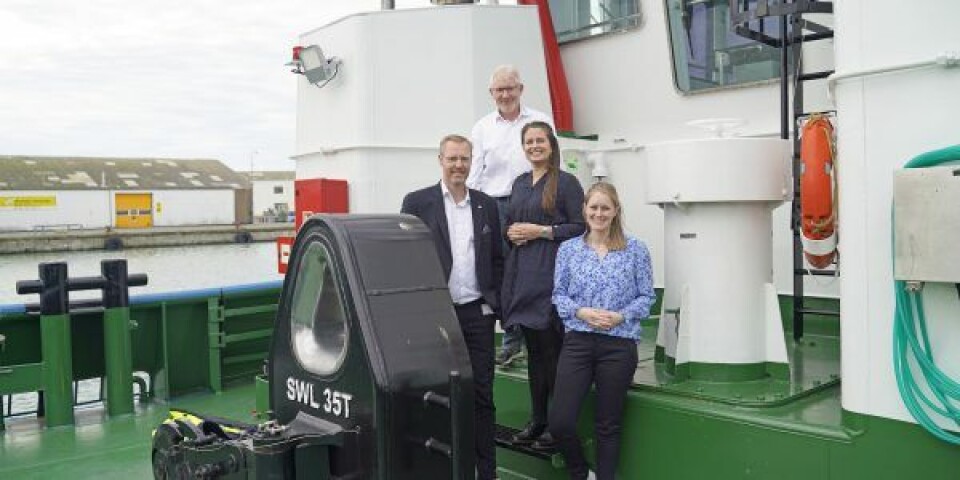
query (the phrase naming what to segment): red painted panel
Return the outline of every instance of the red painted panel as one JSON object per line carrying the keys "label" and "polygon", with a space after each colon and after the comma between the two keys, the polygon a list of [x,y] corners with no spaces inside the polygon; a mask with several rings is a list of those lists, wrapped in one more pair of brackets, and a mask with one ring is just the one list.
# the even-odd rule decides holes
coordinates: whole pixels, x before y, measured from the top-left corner
{"label": "red painted panel", "polygon": [[288,266],[290,255],[294,241],[294,237],[281,236],[276,239],[277,251],[278,272],[281,274],[286,274]]}
{"label": "red painted panel", "polygon": [[548,0],[518,0],[518,4],[525,5],[537,5],[540,23],[553,113],[554,122],[558,132],[567,132],[571,134],[574,130],[572,101],[549,8]]}
{"label": "red painted panel", "polygon": [[349,213],[348,182],[344,180],[321,178],[299,179],[295,181],[295,213],[296,229],[298,230],[306,218],[315,213]]}

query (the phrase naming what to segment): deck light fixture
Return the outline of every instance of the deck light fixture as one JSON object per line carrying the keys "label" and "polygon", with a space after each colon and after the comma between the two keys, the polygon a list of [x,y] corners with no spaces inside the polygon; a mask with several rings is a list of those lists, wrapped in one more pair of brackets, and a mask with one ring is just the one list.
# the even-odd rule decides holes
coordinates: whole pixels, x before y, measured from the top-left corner
{"label": "deck light fixture", "polygon": [[[327,58],[320,47],[316,45],[298,46],[293,48],[293,59],[288,65],[293,67],[292,72],[305,75],[308,82],[319,87],[324,86],[336,76],[342,62],[339,58],[335,57]],[[316,85],[321,82],[322,84]]]}

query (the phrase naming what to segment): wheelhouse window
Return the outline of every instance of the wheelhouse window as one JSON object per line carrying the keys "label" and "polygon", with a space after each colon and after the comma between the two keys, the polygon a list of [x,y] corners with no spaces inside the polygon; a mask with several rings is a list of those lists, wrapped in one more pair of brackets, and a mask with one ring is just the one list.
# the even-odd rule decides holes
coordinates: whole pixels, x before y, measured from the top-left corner
{"label": "wheelhouse window", "polygon": [[348,339],[347,318],[341,299],[340,288],[332,267],[332,259],[326,246],[318,241],[309,244],[302,258],[296,280],[292,303],[291,320],[291,342],[296,358],[302,366],[312,373],[323,376],[336,373],[345,357]]}
{"label": "wheelhouse window", "polygon": [[[665,0],[674,68],[675,84],[681,92],[690,93],[765,81],[779,77],[779,50],[750,39],[745,38],[733,32],[730,25],[729,0]],[[779,38],[779,18],[769,18],[749,23],[751,30],[760,31],[774,38]],[[754,8],[757,0],[748,0],[745,8]]]}
{"label": "wheelhouse window", "polygon": [[608,33],[622,31],[638,27],[641,19],[639,0],[549,0],[550,9],[558,41],[560,43]]}
{"label": "wheelhouse window", "polygon": [[284,189],[282,185],[275,185],[273,188],[273,193],[276,194],[282,194],[284,193]]}

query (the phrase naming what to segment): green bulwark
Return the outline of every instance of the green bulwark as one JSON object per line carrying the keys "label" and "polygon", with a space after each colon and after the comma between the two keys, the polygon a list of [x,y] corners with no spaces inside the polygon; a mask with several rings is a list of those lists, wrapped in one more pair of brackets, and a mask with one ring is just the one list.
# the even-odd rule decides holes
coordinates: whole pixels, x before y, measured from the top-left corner
{"label": "green bulwark", "polygon": [[[619,479],[795,479],[799,480],[826,479],[956,479],[960,473],[960,448],[939,441],[914,424],[846,412],[841,408],[839,326],[835,318],[812,316],[806,318],[806,333],[801,342],[794,343],[791,331],[786,334],[791,363],[787,378],[772,374],[766,379],[751,381],[728,381],[722,378],[709,381],[677,381],[655,356],[656,319],[647,319],[640,349],[640,363],[628,396],[622,437]],[[519,429],[527,422],[529,407],[525,368],[521,365],[497,373],[495,388],[498,422]],[[498,461],[501,479],[567,479],[559,455],[546,461],[498,449]],[[588,458],[593,458],[596,447],[592,438],[593,399],[589,397],[579,423]],[[826,310],[837,308],[837,299],[805,299],[805,303]],[[781,296],[781,312],[792,312],[791,298]],[[791,318],[784,318],[785,327],[792,324]],[[562,378],[556,388],[563,390]]]}
{"label": "green bulwark", "polygon": [[[48,407],[45,419],[48,426],[73,424],[73,408],[50,410],[49,405],[72,405],[72,381],[104,377],[108,413],[112,415],[132,412],[134,386],[138,385],[141,401],[151,397],[166,400],[197,392],[221,392],[227,383],[248,383],[260,372],[268,351],[279,295],[279,284],[248,288],[212,289],[158,299],[135,300],[129,308],[115,308],[98,311],[80,310],[67,315],[41,317],[22,313],[0,313],[0,334],[5,336],[5,345],[0,354],[0,396],[45,390]],[[46,330],[45,336],[57,341],[42,345],[41,338]],[[64,402],[53,402],[62,395]],[[73,353],[63,358],[62,352],[69,352]]]}

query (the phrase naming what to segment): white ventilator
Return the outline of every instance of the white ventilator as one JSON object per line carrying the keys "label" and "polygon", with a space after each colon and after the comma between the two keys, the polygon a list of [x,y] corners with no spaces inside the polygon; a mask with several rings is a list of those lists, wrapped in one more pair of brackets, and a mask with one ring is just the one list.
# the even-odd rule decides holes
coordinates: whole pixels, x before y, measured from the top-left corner
{"label": "white ventilator", "polygon": [[772,210],[790,197],[789,142],[778,139],[734,138],[708,139],[647,145],[646,181],[647,203],[661,205],[665,215],[665,289],[657,341],[658,352],[666,355],[668,367],[675,367],[677,374],[694,378],[746,379],[767,375],[771,364],[786,366],[788,362],[777,294],[773,284],[772,261]]}

